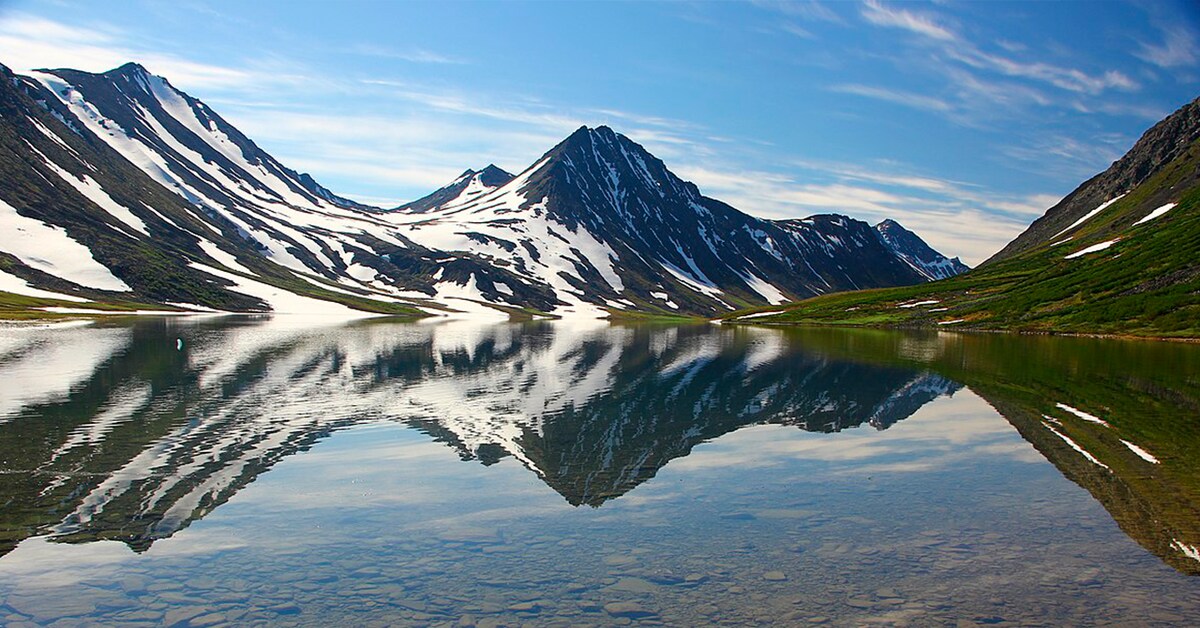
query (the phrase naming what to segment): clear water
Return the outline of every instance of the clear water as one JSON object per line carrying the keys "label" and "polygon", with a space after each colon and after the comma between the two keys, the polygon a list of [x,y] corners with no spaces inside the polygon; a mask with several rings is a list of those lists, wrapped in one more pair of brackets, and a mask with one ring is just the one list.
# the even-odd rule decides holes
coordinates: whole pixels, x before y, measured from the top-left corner
{"label": "clear water", "polygon": [[744,625],[1182,625],[1200,614],[1200,347],[1157,343],[840,330],[782,330],[688,326],[409,324],[382,322],[319,326],[310,321],[209,319],[200,321],[154,320],[67,329],[0,329],[0,623],[20,625]]}

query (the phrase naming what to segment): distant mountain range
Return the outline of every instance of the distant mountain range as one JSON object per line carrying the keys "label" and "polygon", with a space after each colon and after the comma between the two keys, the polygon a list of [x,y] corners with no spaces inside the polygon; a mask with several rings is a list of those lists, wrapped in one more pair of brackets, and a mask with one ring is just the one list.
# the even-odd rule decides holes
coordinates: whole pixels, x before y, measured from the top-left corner
{"label": "distant mountain range", "polygon": [[606,127],[580,128],[515,177],[495,166],[470,171],[424,198],[387,211],[344,198],[277,161],[208,106],[134,63],[99,75],[61,68],[20,76],[0,68],[0,296],[0,308],[13,312],[55,308],[87,310],[165,308],[324,313],[352,310],[417,315],[455,311],[498,316],[637,313],[711,316],[748,306],[774,304],[842,290],[914,284],[963,272],[965,265],[940,255],[893,220],[874,227],[846,216],[826,215],[784,221],[758,219],[702,194],[638,144]]}
{"label": "distant mountain range", "polygon": [[1008,245],[973,271],[931,284],[878,291],[824,296],[777,308],[759,308],[728,315],[726,319],[769,324],[800,323],[917,326],[1059,332],[1098,333],[1163,337],[1200,337],[1200,102],[1197,98],[1149,129],[1121,159],[1074,190]]}

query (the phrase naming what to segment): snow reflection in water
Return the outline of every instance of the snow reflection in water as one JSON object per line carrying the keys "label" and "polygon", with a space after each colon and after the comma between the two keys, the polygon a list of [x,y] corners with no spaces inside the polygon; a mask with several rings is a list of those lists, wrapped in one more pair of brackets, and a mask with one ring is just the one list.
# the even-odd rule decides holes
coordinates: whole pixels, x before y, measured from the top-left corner
{"label": "snow reflection in water", "polygon": [[[52,345],[89,347],[83,367],[43,360],[2,418],[5,556],[0,561],[0,589],[12,622],[53,620],[350,623],[509,623],[795,621],[934,623],[959,619],[1086,623],[1097,616],[1166,623],[1195,611],[1196,582],[1166,567],[1124,536],[1103,509],[1057,470],[1096,493],[1068,456],[1026,425],[1043,425],[1120,470],[1134,463],[1095,446],[1070,412],[1052,423],[1023,421],[1031,409],[997,392],[995,375],[977,393],[962,389],[962,337],[682,327],[367,323],[319,327],[277,318],[271,321],[144,321],[131,327],[40,332],[41,355],[69,355]],[[1127,533],[1179,569],[1198,538],[1184,523],[1197,508],[1185,499],[1170,528],[1136,533],[1113,511]],[[7,337],[0,369],[18,383],[33,349]],[[1138,429],[1091,425],[1120,432],[1120,454],[1150,465],[1126,444],[1152,447]],[[66,381],[46,385],[44,376],[58,369]],[[1046,394],[1046,413],[1062,396]]]}

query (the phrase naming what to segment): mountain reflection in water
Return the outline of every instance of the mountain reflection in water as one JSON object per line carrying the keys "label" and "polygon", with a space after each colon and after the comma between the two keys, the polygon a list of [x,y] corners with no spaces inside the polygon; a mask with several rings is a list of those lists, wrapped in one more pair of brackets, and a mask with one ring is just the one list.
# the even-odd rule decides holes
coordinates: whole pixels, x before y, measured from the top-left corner
{"label": "mountain reflection in water", "polygon": [[[117,538],[139,552],[202,518],[279,461],[341,428],[379,420],[405,423],[454,448],[463,460],[491,464],[511,455],[571,504],[598,507],[629,492],[695,446],[751,424],[780,424],[826,434],[865,425],[884,430],[936,398],[968,386],[999,411],[1068,477],[1093,493],[1131,537],[1181,571],[1197,573],[1200,562],[1190,555],[1200,543],[1198,508],[1196,348],[990,337],[926,334],[638,325],[365,323],[318,327],[283,320],[148,320],[129,325],[9,333],[0,343],[0,375],[8,392],[0,402],[1,553],[36,533],[70,543]],[[1161,422],[1173,407],[1183,410],[1175,425]],[[1171,368],[1156,367],[1167,352]],[[1081,417],[1099,413],[1103,424]]]}

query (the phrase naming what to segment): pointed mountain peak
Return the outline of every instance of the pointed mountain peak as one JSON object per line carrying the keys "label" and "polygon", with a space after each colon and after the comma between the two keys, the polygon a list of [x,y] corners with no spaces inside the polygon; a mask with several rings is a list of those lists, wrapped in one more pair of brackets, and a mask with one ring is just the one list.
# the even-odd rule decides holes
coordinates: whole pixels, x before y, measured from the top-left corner
{"label": "pointed mountain peak", "polygon": [[[665,171],[662,162],[642,146],[607,126],[602,125],[595,127],[582,126],[545,154],[543,158],[553,162],[565,160],[573,161],[580,157],[589,157],[596,161],[604,161],[614,164],[618,163],[656,165],[651,169]],[[640,165],[635,167],[642,170]]]}
{"label": "pointed mountain peak", "polygon": [[556,148],[578,147],[595,145],[597,142],[611,144],[622,140],[634,145],[632,141],[607,126],[602,125],[594,127],[584,125],[578,128],[562,141]]}
{"label": "pointed mountain peak", "polygon": [[467,169],[450,183],[426,196],[391,210],[422,213],[441,206],[467,200],[485,192],[502,186],[513,180],[515,176],[492,164],[490,164],[481,170]]}
{"label": "pointed mountain peak", "polygon": [[489,187],[498,187],[504,185],[513,179],[514,175],[492,164],[488,164],[485,168],[474,173],[479,179],[482,184]]}
{"label": "pointed mountain peak", "polygon": [[116,68],[103,73],[103,74],[108,75],[124,74],[125,75],[140,75],[149,76],[152,74],[143,66],[136,62],[128,62]]}
{"label": "pointed mountain peak", "polygon": [[885,219],[873,227],[883,244],[920,274],[931,280],[942,279],[965,272],[970,269],[957,258],[948,258],[931,247],[915,233],[909,230],[893,219]]}

